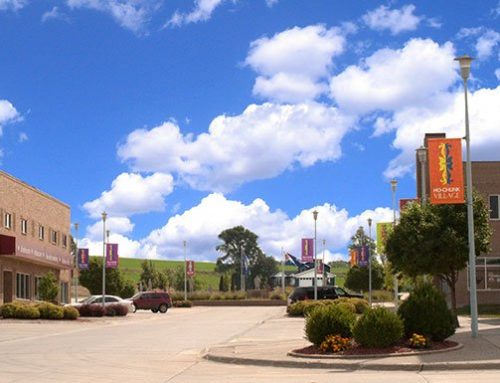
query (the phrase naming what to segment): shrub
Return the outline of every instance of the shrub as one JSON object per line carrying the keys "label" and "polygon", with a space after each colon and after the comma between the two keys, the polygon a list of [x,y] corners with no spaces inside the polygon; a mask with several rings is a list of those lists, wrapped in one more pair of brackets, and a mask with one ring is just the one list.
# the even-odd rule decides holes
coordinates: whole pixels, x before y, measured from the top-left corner
{"label": "shrub", "polygon": [[188,300],[184,301],[185,300],[181,300],[179,301],[174,301],[173,303],[173,307],[180,308],[187,308],[192,307],[192,302]]}
{"label": "shrub", "polygon": [[37,305],[38,309],[40,313],[40,318],[45,319],[63,319],[64,317],[64,311],[62,307],[48,302],[44,302]]}
{"label": "shrub", "polygon": [[325,340],[321,343],[320,348],[322,352],[332,352],[334,353],[347,350],[351,347],[351,338],[344,338],[339,335],[328,335]]}
{"label": "shrub", "polygon": [[364,299],[358,298],[349,298],[352,303],[353,305],[354,303],[355,309],[357,314],[363,314],[369,307],[368,301]]}
{"label": "shrub", "polygon": [[354,326],[353,330],[354,338],[358,344],[367,347],[387,347],[399,341],[402,337],[404,328],[403,323],[399,317],[394,313],[384,308],[377,308],[373,309],[368,309],[359,319]]}
{"label": "shrub", "polygon": [[303,316],[304,314],[304,301],[298,301],[287,306],[287,312],[289,316]]}
{"label": "shrub", "polygon": [[[393,293],[391,291],[383,290],[373,290],[372,293],[372,301],[375,302],[392,302],[394,299]],[[364,294],[365,299],[368,299],[368,294],[366,291]]]}
{"label": "shrub", "polygon": [[[211,293],[207,291],[196,291],[189,294],[188,293],[189,300],[206,300],[210,299]],[[182,297],[178,297],[178,299],[179,301],[184,299],[183,294]]]}
{"label": "shrub", "polygon": [[341,305],[329,305],[327,306],[320,306],[313,310],[306,318],[305,333],[308,340],[317,346],[321,345],[328,335],[339,335],[343,337],[350,337],[352,334],[352,327],[355,321],[355,314]]}
{"label": "shrub", "polygon": [[31,305],[25,304],[20,304],[15,307],[14,317],[18,319],[36,319],[40,318],[40,313],[37,307]]}
{"label": "shrub", "polygon": [[286,300],[286,295],[279,291],[274,291],[269,295],[269,299],[274,300]]}
{"label": "shrub", "polygon": [[455,330],[454,319],[453,315],[447,306],[444,296],[432,285],[427,283],[419,286],[410,294],[409,298],[400,305],[398,312],[403,320],[405,333],[408,337],[415,333],[421,334],[435,341],[441,341],[454,334]]}
{"label": "shrub", "polygon": [[85,304],[77,308],[79,312],[81,317],[100,317],[104,316],[104,310],[101,304]]}
{"label": "shrub", "polygon": [[110,304],[112,305],[105,306],[105,315],[108,316],[125,316],[129,313],[129,309],[126,305],[120,304]]}
{"label": "shrub", "polygon": [[424,336],[416,333],[414,333],[409,340],[409,343],[410,347],[419,349],[426,348],[430,347],[430,340]]}
{"label": "shrub", "polygon": [[65,307],[63,307],[63,311],[64,319],[72,320],[76,320],[79,316],[79,312],[78,311],[75,307],[67,306]]}
{"label": "shrub", "polygon": [[135,287],[134,283],[128,280],[123,283],[123,286],[120,293],[120,296],[126,298],[132,297],[135,293]]}
{"label": "shrub", "polygon": [[15,314],[17,306],[19,306],[19,303],[14,302],[10,303],[7,303],[1,306],[1,313],[2,317],[6,319],[9,318],[15,318]]}

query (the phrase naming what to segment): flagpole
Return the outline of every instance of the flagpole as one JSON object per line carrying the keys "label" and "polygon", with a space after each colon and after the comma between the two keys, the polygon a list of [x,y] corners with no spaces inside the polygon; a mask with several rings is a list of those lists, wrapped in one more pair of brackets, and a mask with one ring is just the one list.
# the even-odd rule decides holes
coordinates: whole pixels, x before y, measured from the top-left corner
{"label": "flagpole", "polygon": [[286,256],[284,252],[283,247],[281,247],[282,259],[282,286],[283,294],[285,294],[285,270]]}

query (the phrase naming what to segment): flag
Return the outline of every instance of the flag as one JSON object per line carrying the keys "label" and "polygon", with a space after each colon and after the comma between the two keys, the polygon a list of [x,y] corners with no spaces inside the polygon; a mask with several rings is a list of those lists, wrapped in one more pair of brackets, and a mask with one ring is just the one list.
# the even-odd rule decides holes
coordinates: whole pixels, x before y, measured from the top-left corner
{"label": "flag", "polygon": [[357,248],[357,253],[358,259],[357,263],[360,267],[364,267],[368,266],[370,254],[368,246],[361,246]]}
{"label": "flag", "polygon": [[352,267],[357,265],[358,258],[357,254],[357,250],[358,249],[354,248],[350,250],[350,266]]}
{"label": "flag", "polygon": [[433,204],[459,204],[464,203],[464,189],[462,159],[462,144],[460,138],[450,139],[444,139],[441,138],[437,139],[428,139],[430,194],[430,202]]}
{"label": "flag", "polygon": [[118,244],[107,243],[106,246],[106,267],[109,268],[117,268],[118,266],[118,262],[119,258],[118,253]]}
{"label": "flag", "polygon": [[83,249],[78,249],[77,254],[78,269],[85,270],[89,269],[89,249],[85,249],[81,248]]}
{"label": "flag", "polygon": [[303,238],[301,242],[302,246],[302,254],[301,261],[304,262],[313,262],[314,260],[314,239],[312,238]]}

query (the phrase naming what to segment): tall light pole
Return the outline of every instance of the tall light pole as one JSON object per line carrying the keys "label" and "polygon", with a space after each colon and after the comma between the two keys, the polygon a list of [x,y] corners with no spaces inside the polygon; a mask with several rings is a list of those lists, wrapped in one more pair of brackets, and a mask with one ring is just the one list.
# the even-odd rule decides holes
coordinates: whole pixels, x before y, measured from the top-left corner
{"label": "tall light pole", "polygon": [[325,253],[326,241],[324,238],[322,241],[323,248],[322,261],[322,282],[323,280],[322,286],[325,287],[326,285],[326,274],[325,269],[326,271],[325,264]]}
{"label": "tall light pole", "polygon": [[467,201],[468,240],[469,250],[469,280],[471,323],[471,333],[474,338],[478,336],[478,323],[477,302],[476,279],[475,247],[474,234],[473,205],[472,174],[470,152],[470,133],[469,126],[468,103],[468,93],[467,82],[470,72],[470,68],[473,58],[466,55],[454,59],[459,62],[463,81],[465,100],[465,128],[466,132],[465,136],[466,144],[466,179]]}
{"label": "tall light pole", "polygon": [[283,247],[281,247],[282,261],[283,262],[282,265],[282,285],[283,294],[285,294],[285,270],[286,256],[284,252]]}
{"label": "tall light pole", "polygon": [[317,300],[317,248],[317,223],[318,211],[314,210],[313,212],[314,224],[314,300]]}
{"label": "tall light pole", "polygon": [[371,308],[372,304],[372,261],[371,246],[372,234],[371,230],[372,224],[372,219],[368,217],[369,237],[368,250],[368,254],[369,260],[368,258],[369,270],[369,305]]}
{"label": "tall light pole", "polygon": [[[391,186],[392,193],[393,215],[393,229],[395,228],[396,224],[396,198],[397,180],[393,178],[390,182]],[[397,310],[398,304],[398,282],[395,271],[393,276],[394,280],[394,301],[395,307]]]}
{"label": "tall light pole", "polygon": [[187,301],[187,267],[186,248],[186,240],[184,240],[183,243],[184,262],[184,301]]}
{"label": "tall light pole", "polygon": [[102,281],[102,304],[103,310],[105,307],[105,291],[106,269],[106,222],[107,214],[106,212],[102,212],[103,232],[103,250]]}
{"label": "tall light pole", "polygon": [[78,300],[78,279],[79,275],[78,258],[78,233],[79,223],[74,223],[75,237],[76,254],[75,255],[75,269],[74,282],[74,286],[75,304]]}
{"label": "tall light pole", "polygon": [[420,147],[420,148],[416,150],[417,152],[417,157],[420,164],[421,185],[421,197],[422,205],[425,205],[426,203],[427,198],[426,193],[427,195],[426,179],[427,175],[426,171],[427,155],[427,148],[423,146]]}

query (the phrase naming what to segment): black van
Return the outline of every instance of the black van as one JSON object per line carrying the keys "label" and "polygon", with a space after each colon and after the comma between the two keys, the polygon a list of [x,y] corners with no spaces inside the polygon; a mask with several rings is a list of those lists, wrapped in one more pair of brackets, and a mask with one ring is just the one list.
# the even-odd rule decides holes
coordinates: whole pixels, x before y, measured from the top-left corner
{"label": "black van", "polygon": [[[350,293],[339,287],[333,286],[321,287],[321,286],[317,288],[317,299],[335,299],[343,297],[352,298],[363,298],[363,295]],[[314,287],[298,287],[288,296],[288,304],[294,303],[301,300],[314,299]]]}

